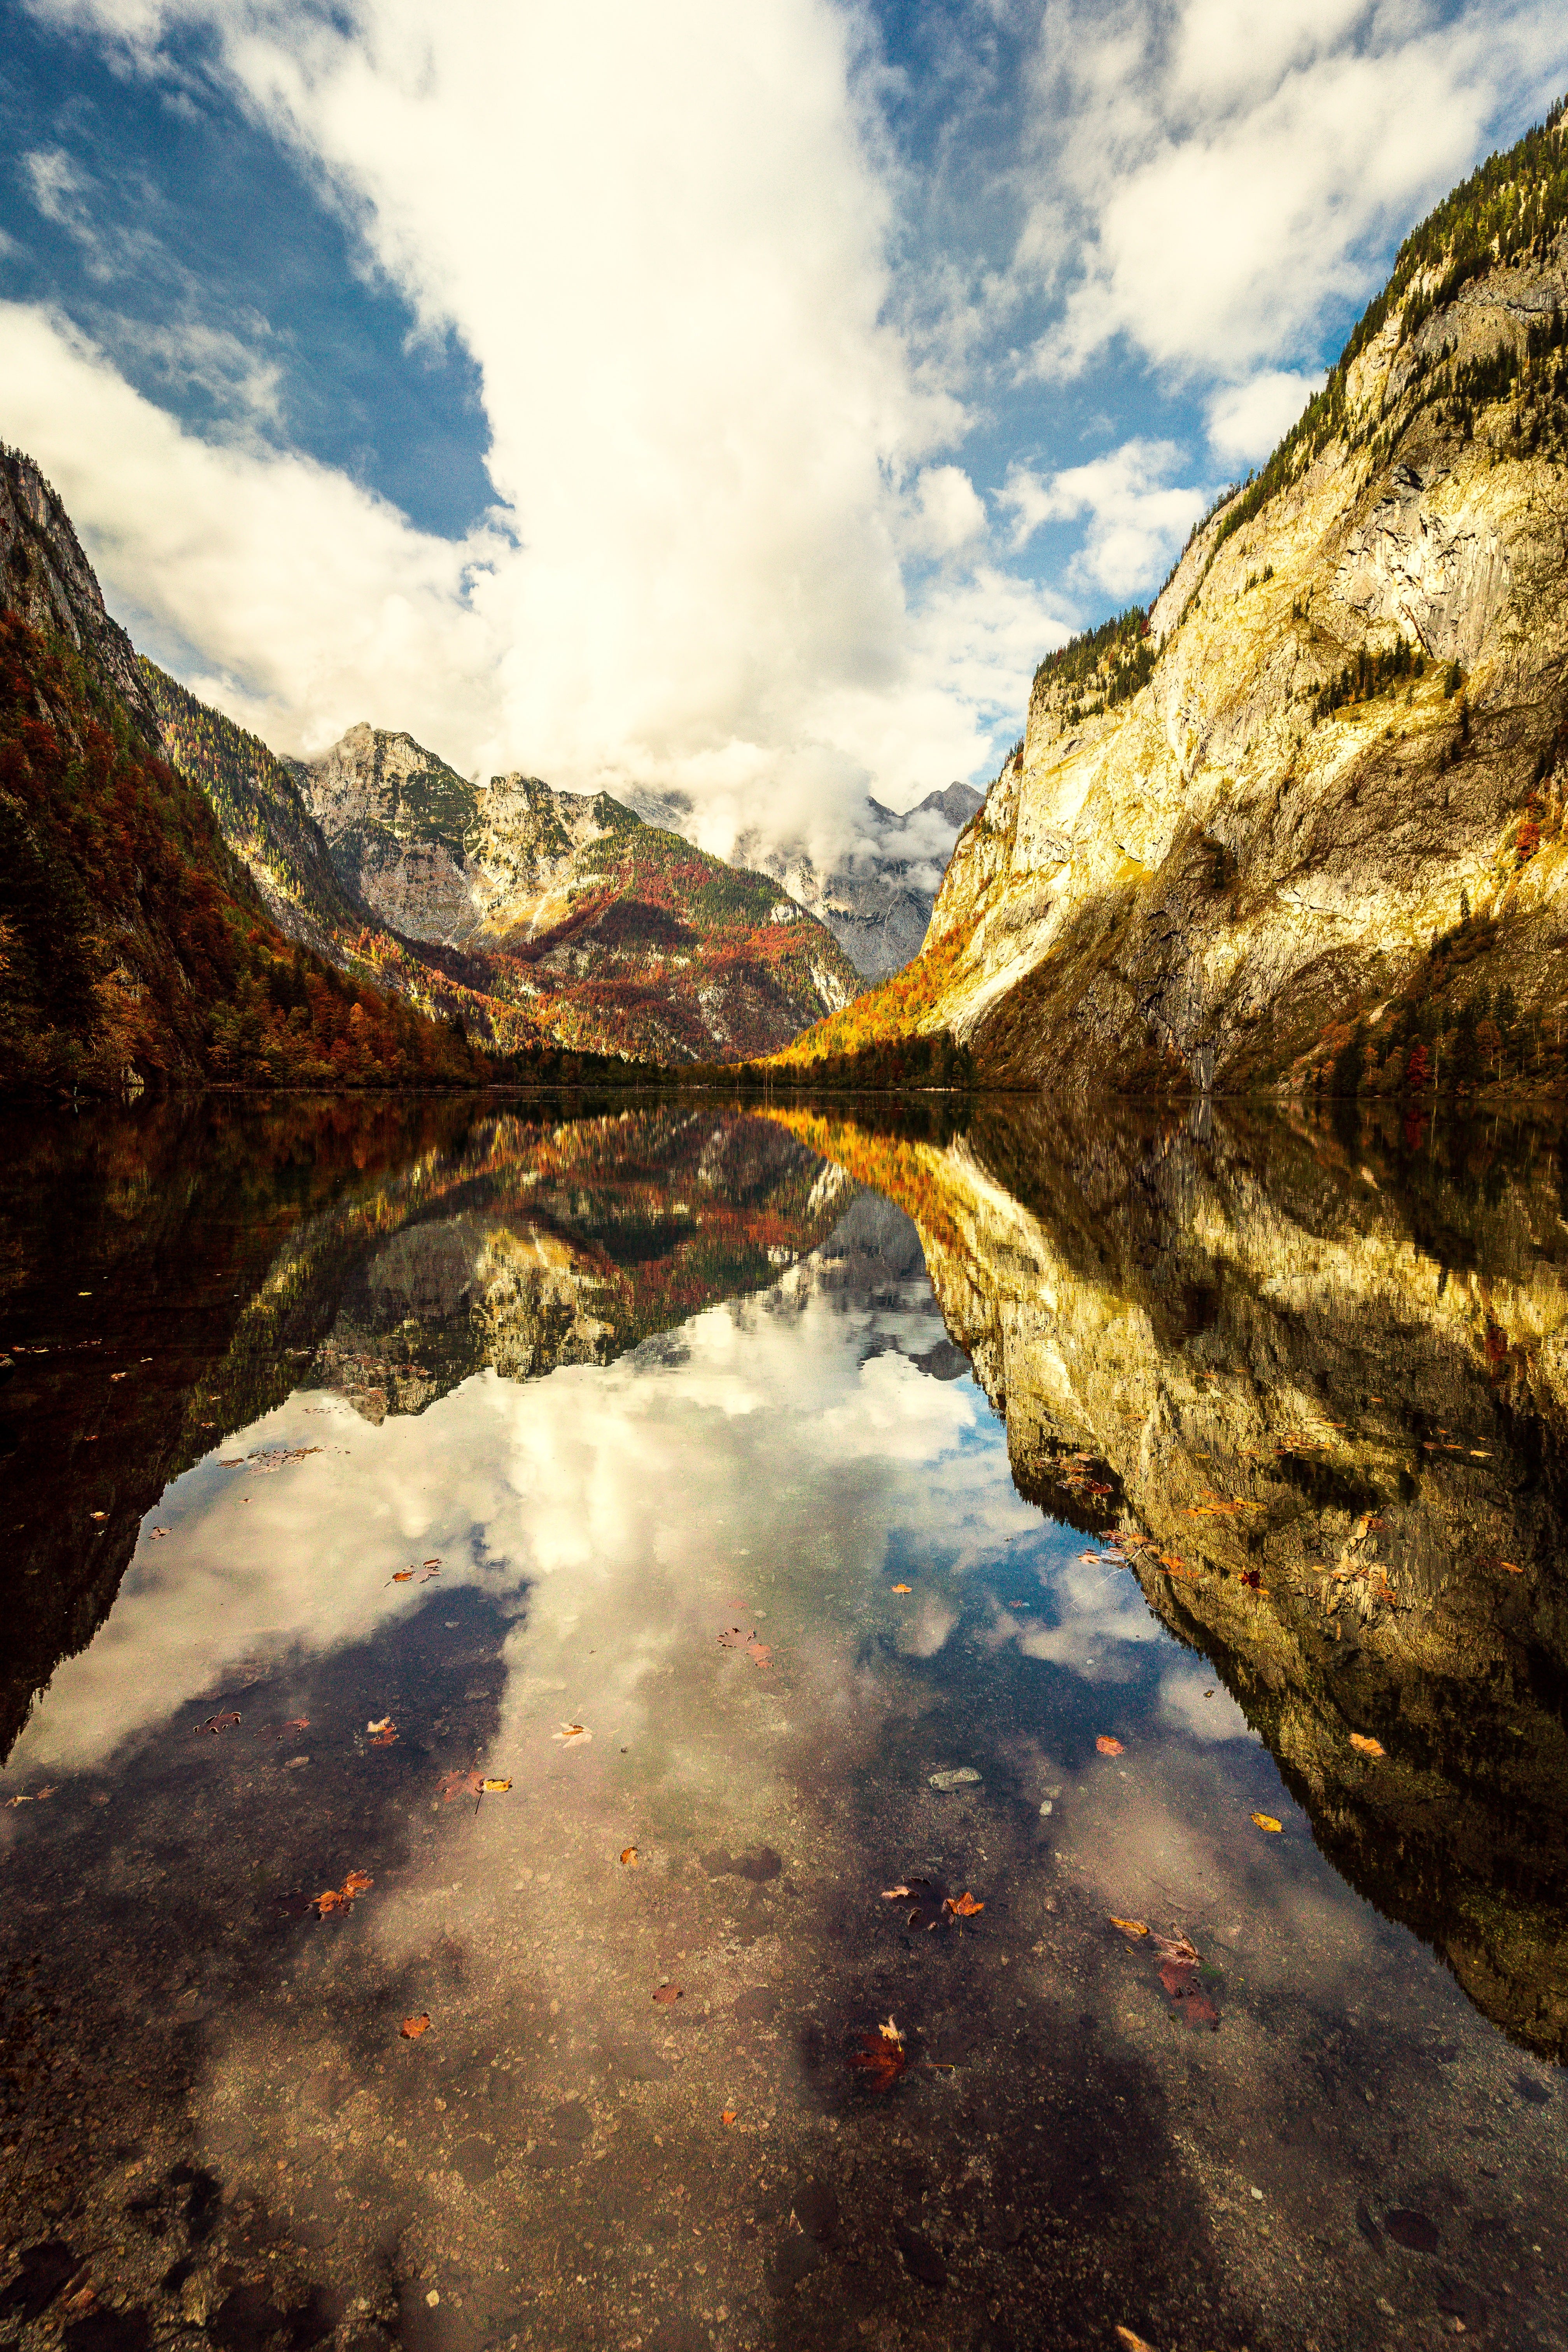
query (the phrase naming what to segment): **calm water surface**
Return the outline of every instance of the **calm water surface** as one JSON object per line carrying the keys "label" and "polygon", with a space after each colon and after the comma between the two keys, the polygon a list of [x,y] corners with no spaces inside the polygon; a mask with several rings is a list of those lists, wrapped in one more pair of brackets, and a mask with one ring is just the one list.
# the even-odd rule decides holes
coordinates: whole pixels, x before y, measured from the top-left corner
{"label": "calm water surface", "polygon": [[26,1127],[3,1175],[0,1667],[0,2340],[93,2352],[645,2347],[1117,2346],[1119,2326],[1163,2347],[1563,2345],[1563,2051],[1568,2042],[1568,1584],[1563,1543],[1568,1236],[1556,1143],[1527,1134],[1356,1135],[1139,1121],[1081,1130],[996,1107],[888,1127],[886,1107],[763,1118],[691,1103],[601,1115],[541,1105],[176,1107]]}

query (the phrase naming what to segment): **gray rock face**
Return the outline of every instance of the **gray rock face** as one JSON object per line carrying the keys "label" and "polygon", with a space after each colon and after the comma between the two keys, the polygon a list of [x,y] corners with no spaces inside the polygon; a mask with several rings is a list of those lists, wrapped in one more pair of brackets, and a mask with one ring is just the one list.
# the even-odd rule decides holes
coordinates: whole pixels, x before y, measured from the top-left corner
{"label": "gray rock face", "polygon": [[378,730],[362,722],[298,772],[344,884],[405,938],[458,947],[496,944],[510,937],[526,937],[565,912],[568,877],[581,885],[578,853],[606,835],[623,835],[638,820],[607,795],[570,794],[517,772],[475,785],[405,732]]}
{"label": "gray rock face", "polygon": [[[851,847],[825,871],[802,845],[772,845],[755,827],[739,836],[731,862],[765,872],[781,882],[791,897],[829,929],[863,980],[877,981],[902,968],[919,953],[929,926],[937,891],[958,835],[985,800],[973,786],[955,782],[900,815],[870,798],[865,803]],[[683,794],[631,793],[627,801],[649,821],[683,834],[691,827],[692,808]]]}
{"label": "gray rock face", "polygon": [[823,875],[805,853],[768,852],[749,859],[777,875],[793,895],[833,931],[858,971],[869,981],[879,980],[902,968],[921,951],[940,884],[961,830],[984,804],[984,794],[956,781],[901,815],[868,799],[865,824],[851,851]]}
{"label": "gray rock face", "polygon": [[107,614],[100,586],[61,500],[32,459],[0,444],[0,600],[37,629],[64,635],[109,689],[122,701],[151,745],[160,747],[160,730],[128,635]]}

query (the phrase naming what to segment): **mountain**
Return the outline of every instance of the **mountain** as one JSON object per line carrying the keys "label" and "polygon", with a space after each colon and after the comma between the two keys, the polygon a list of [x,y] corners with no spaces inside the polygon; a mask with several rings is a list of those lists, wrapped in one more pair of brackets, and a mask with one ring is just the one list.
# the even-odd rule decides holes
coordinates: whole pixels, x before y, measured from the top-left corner
{"label": "mountain", "polygon": [[1321,1084],[1396,1092],[1447,1077],[1561,1087],[1568,961],[1563,812],[1568,744],[1568,164],[1561,110],[1508,154],[1493,158],[1414,232],[1326,383],[1257,478],[1227,495],[1194,534],[1161,597],[1050,656],[1037,672],[1025,739],[958,841],[919,963],[792,1047],[795,1064],[923,1029],[955,1034],[992,1083],[1066,1089],[1163,1087],[1295,1092]]}
{"label": "mountain", "polygon": [[279,931],[200,790],[158,755],[156,720],[127,639],[104,612],[95,580],[54,492],[16,452],[0,452],[0,1087],[74,1090],[224,1082],[244,1075],[315,1084],[472,1083],[473,1063],[465,1040],[368,985],[353,986]]}
{"label": "mountain", "polygon": [[[605,796],[572,794],[516,772],[476,785],[406,735],[357,726],[313,761],[287,761],[137,654],[111,617],[63,505],[28,458],[0,450],[0,553],[5,605],[68,646],[91,692],[121,711],[137,742],[205,793],[247,900],[291,940],[352,978],[509,1051],[559,1047],[574,1053],[718,1063],[768,1053],[853,997],[862,980],[830,933],[765,875],[736,871]],[[104,907],[105,936],[121,915]]]}
{"label": "mountain", "polygon": [[608,796],[569,793],[516,772],[473,784],[408,735],[357,725],[328,751],[297,770],[304,802],[321,829],[342,888],[419,951],[571,1047],[628,1051],[670,1062],[742,1058],[771,1050],[858,993],[861,979],[831,934],[766,875],[731,867]]}
{"label": "mountain", "polygon": [[[771,874],[805,908],[828,929],[863,980],[878,981],[906,966],[918,953],[929,927],[936,892],[958,834],[984,800],[972,786],[957,782],[931,793],[915,808],[900,815],[869,797],[862,805],[852,845],[824,872],[803,845],[777,847],[752,828],[736,844],[735,860]],[[647,820],[684,835],[692,822],[692,806],[685,794],[633,791],[627,800]]]}

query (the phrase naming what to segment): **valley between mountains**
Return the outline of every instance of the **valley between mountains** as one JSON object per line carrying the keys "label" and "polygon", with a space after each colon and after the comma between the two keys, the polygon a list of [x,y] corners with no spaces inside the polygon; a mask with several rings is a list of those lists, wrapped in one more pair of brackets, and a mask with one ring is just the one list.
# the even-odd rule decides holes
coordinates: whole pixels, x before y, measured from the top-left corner
{"label": "valley between mountains", "polygon": [[[11,1033],[24,1042],[64,988],[76,1061],[11,1049],[9,1081],[101,1083],[105,1070],[267,1084],[289,1074],[434,1069],[395,1037],[394,1003],[440,1023],[446,1052],[564,1050],[669,1068],[765,1063],[763,1082],[980,1085],[1056,1094],[1332,1094],[1409,1103],[1440,1092],[1568,1095],[1568,160],[1563,110],[1491,159],[1414,231],[1328,379],[1259,474],[1220,496],[1155,597],[1047,655],[1036,673],[1024,736],[984,798],[956,784],[900,816],[869,801],[832,871],[754,827],[732,866],[684,837],[693,812],[679,795],[568,794],[521,771],[474,782],[407,734],[361,723],[312,760],[282,759],[136,653],[111,618],[62,504],[22,454],[0,461],[0,566],[14,635],[3,817],[17,848],[3,885]],[[170,978],[179,940],[164,919],[162,982],[140,946],[146,875],[108,795],[86,814],[67,780],[87,738],[73,720],[46,746],[28,731],[61,702],[37,666],[60,656],[128,756],[161,762],[216,815],[221,843],[201,852],[236,953],[256,950],[252,908],[275,928],[266,979]],[[349,1016],[316,1007],[304,1047],[306,975],[278,976],[290,943],[363,992],[359,1044],[341,1039]],[[98,913],[71,919],[80,949],[47,973],[47,899],[79,887]],[[146,1008],[167,981],[184,1042],[153,1048]],[[130,861],[111,887],[91,860],[95,842],[115,838]]]}

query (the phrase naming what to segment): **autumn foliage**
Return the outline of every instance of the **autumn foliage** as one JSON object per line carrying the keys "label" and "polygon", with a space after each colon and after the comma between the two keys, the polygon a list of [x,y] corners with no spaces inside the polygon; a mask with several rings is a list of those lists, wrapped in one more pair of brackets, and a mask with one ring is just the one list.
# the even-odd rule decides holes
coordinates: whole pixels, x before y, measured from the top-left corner
{"label": "autumn foliage", "polygon": [[151,1086],[201,1083],[365,1086],[474,1083],[479,1063],[458,1027],[424,1018],[367,985],[356,985],[282,938],[225,843],[205,796],[147,748],[124,710],[103,695],[68,647],[47,642],[14,612],[0,613],[0,1087],[106,1090],[135,1077]]}

